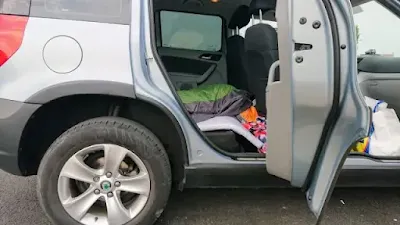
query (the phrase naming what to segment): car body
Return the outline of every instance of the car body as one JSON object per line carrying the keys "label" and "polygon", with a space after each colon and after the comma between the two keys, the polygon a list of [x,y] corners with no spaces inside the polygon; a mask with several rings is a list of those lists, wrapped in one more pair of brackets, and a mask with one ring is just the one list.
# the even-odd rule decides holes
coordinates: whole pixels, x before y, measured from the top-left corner
{"label": "car body", "polygon": [[[306,191],[309,208],[319,219],[341,172],[338,185],[351,186],[382,185],[399,185],[400,158],[380,158],[358,154],[347,155],[357,141],[368,135],[372,114],[363,99],[363,94],[386,100],[397,109],[396,83],[382,81],[380,74],[385,73],[387,79],[398,81],[398,59],[364,58],[357,69],[355,30],[351,4],[358,5],[364,1],[302,1],[286,0],[273,3],[278,26],[279,60],[265,75],[279,67],[280,75],[276,80],[269,78],[265,97],[268,114],[268,150],[266,155],[250,153],[229,153],[212,143],[210,135],[201,131],[186,111],[176,92],[176,81],[183,78],[179,75],[172,76],[165,58],[180,60],[178,65],[206,62],[217,56],[216,69],[210,76],[214,79],[219,74],[226,74],[225,49],[229,20],[235,8],[244,3],[227,3],[216,1],[187,1],[189,6],[177,1],[86,1],[5,0],[0,13],[0,110],[0,168],[15,175],[26,176],[38,174],[38,193],[42,206],[52,222],[64,224],[80,223],[89,224],[151,224],[161,213],[167,201],[171,184],[180,189],[188,187],[244,187],[289,186],[299,187]],[[81,168],[71,160],[91,148],[83,137],[94,146],[104,148],[104,158],[111,157],[107,149],[117,146],[137,147],[133,156],[130,151],[121,150],[121,154],[128,155],[148,177],[142,184],[150,189],[143,199],[141,209],[129,208],[129,219],[118,213],[112,218],[82,215],[73,209],[70,191],[66,191],[64,175],[80,180],[67,169]],[[161,10],[220,16],[223,30],[219,38],[223,40],[217,51],[189,50],[163,46],[160,37],[159,18]],[[113,210],[112,201],[126,181],[119,175],[115,177],[103,171],[93,178],[95,184],[82,190],[83,193],[102,182],[94,192],[106,202],[107,210]],[[400,6],[397,1],[379,0],[381,4],[396,15],[400,15]],[[296,49],[297,44],[311,46],[306,49]],[[154,199],[154,204],[147,203],[148,199]],[[74,149],[78,145],[84,150]],[[253,1],[245,1],[248,6]]]}

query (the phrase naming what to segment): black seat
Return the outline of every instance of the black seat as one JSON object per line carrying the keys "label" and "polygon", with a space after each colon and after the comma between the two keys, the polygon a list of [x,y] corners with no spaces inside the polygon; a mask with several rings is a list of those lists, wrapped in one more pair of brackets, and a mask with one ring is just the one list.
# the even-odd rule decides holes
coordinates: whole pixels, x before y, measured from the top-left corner
{"label": "black seat", "polygon": [[[278,39],[276,30],[270,25],[263,23],[259,23],[252,26],[247,29],[245,37],[245,45],[246,57],[249,75],[248,77],[249,91],[255,94],[256,100],[256,107],[259,112],[266,113],[266,94],[265,92],[267,84],[269,70],[272,64],[279,59],[278,52]],[[264,0],[253,0],[250,5],[250,11],[252,15],[259,15],[275,9],[276,4],[272,1]]]}
{"label": "black seat", "polygon": [[238,34],[238,30],[248,24],[250,20],[249,6],[242,5],[234,12],[228,25],[229,29],[235,30],[235,35],[228,38],[227,43],[227,62],[228,80],[228,84],[229,84],[237,88],[249,91],[248,80],[248,73],[246,69],[248,67],[244,64],[246,63],[245,57],[244,38]]}
{"label": "black seat", "polygon": [[[228,38],[227,43],[227,53],[226,57],[227,61],[228,80],[228,84],[240,89],[249,91],[248,80],[248,75],[245,57],[244,38],[240,36],[238,30],[247,25],[250,21],[249,7],[245,5],[242,5],[235,10],[228,25],[228,29],[234,30],[235,34]],[[230,153],[253,152],[257,152],[257,149],[245,139],[231,131],[227,130],[225,131],[221,131],[205,132],[205,135],[219,148]]]}

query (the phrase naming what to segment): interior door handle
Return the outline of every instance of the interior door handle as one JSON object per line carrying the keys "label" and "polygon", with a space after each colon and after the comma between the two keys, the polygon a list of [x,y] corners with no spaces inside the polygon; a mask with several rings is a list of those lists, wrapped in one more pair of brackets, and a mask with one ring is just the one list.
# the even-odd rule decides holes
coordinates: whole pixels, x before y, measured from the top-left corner
{"label": "interior door handle", "polygon": [[376,81],[371,81],[369,84],[369,86],[374,87],[374,86],[378,86],[378,82]]}
{"label": "interior door handle", "polygon": [[212,59],[212,56],[210,55],[203,55],[202,54],[201,59],[210,60]]}

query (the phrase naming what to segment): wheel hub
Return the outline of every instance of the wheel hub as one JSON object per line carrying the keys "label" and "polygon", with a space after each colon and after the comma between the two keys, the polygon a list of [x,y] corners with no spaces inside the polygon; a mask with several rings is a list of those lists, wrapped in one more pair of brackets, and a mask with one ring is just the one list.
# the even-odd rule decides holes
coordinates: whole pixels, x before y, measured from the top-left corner
{"label": "wheel hub", "polygon": [[103,181],[100,185],[101,189],[106,192],[108,192],[112,190],[113,188],[112,183],[109,181]]}

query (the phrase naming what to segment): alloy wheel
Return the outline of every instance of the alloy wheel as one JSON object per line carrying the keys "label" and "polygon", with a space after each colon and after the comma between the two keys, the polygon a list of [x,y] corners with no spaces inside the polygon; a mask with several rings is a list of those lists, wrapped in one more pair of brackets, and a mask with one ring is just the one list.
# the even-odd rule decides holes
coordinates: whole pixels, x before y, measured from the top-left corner
{"label": "alloy wheel", "polygon": [[146,204],[150,193],[150,179],[148,171],[144,163],[137,155],[125,148],[114,144],[96,144],[83,149],[74,154],[65,164],[62,168],[58,181],[58,195],[62,205],[68,214],[77,221],[83,224],[116,225],[125,224],[134,218],[142,211]]}

